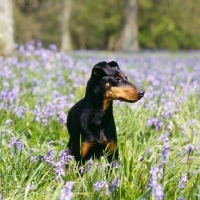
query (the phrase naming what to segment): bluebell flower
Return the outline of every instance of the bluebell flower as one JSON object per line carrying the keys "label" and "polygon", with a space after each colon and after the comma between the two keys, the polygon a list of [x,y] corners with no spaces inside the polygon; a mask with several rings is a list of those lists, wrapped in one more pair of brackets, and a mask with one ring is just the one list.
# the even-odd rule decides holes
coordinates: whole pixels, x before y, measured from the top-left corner
{"label": "bluebell flower", "polygon": [[57,46],[54,44],[50,44],[49,47],[49,49],[53,51],[57,51]]}
{"label": "bluebell flower", "polygon": [[87,171],[90,172],[91,172],[92,167],[97,167],[98,165],[98,163],[93,161],[92,159],[89,159],[86,164],[87,168]]}
{"label": "bluebell flower", "polygon": [[74,157],[69,154],[69,148],[65,148],[67,149],[62,151],[59,153],[59,163],[60,161],[63,166],[69,165],[68,164]]}
{"label": "bluebell flower", "polygon": [[147,127],[153,125],[154,126],[156,131],[161,130],[159,129],[163,126],[163,122],[158,120],[157,118],[153,118],[148,120],[147,119],[146,125]]}
{"label": "bluebell flower", "polygon": [[92,185],[94,186],[96,191],[100,191],[102,187],[102,183],[98,181],[94,184]]}
{"label": "bluebell flower", "polygon": [[168,154],[170,147],[169,143],[167,142],[166,142],[163,147],[162,152],[162,163],[161,161],[162,164],[166,163]]}
{"label": "bluebell flower", "polygon": [[120,179],[118,177],[113,181],[113,185],[112,190],[115,190],[119,187],[120,183]]}
{"label": "bluebell flower", "polygon": [[169,121],[169,124],[167,126],[167,131],[172,131],[174,129],[174,125],[172,121]]}
{"label": "bluebell flower", "polygon": [[184,188],[186,183],[187,183],[187,175],[186,174],[182,174],[180,179],[179,186],[180,188]]}
{"label": "bluebell flower", "polygon": [[155,195],[156,199],[157,200],[163,200],[165,196],[163,190],[162,186],[160,184],[156,184],[153,188],[153,194]]}
{"label": "bluebell flower", "polygon": [[169,132],[167,131],[159,137],[158,140],[163,140],[161,141],[166,142],[168,138],[169,134]]}
{"label": "bluebell flower", "polygon": [[186,136],[186,133],[185,126],[183,125],[180,126],[181,133],[185,136]]}
{"label": "bluebell flower", "polygon": [[105,195],[109,195],[110,193],[108,183],[106,181],[100,182],[98,181],[94,184],[93,185],[96,191],[100,191],[101,189],[105,189]]}
{"label": "bluebell flower", "polygon": [[30,183],[27,185],[29,191],[30,190],[34,190],[35,189],[35,185],[31,183]]}
{"label": "bluebell flower", "polygon": [[198,122],[198,120],[196,119],[192,119],[189,121],[189,125],[192,126]]}
{"label": "bluebell flower", "polygon": [[37,157],[33,155],[34,151],[34,148],[31,148],[29,152],[30,154],[30,160],[31,162],[35,162],[37,159]]}
{"label": "bluebell flower", "polygon": [[119,167],[119,162],[117,161],[116,160],[113,164],[113,168],[118,169]]}
{"label": "bluebell flower", "polygon": [[22,106],[17,106],[19,107],[15,107],[13,111],[14,114],[20,118],[24,118],[25,113],[27,109],[28,108],[26,108]]}
{"label": "bluebell flower", "polygon": [[159,170],[159,168],[155,167],[151,167],[150,173],[151,175],[148,185],[148,188],[155,186],[157,183],[157,178]]}
{"label": "bluebell flower", "polygon": [[9,126],[12,122],[12,120],[11,119],[7,119],[6,121],[6,125]]}
{"label": "bluebell flower", "polygon": [[55,165],[54,158],[54,153],[56,153],[52,150],[48,150],[47,154],[44,156],[43,157],[45,161],[46,162],[52,165],[53,167]]}
{"label": "bluebell flower", "polygon": [[65,170],[62,166],[61,163],[55,163],[53,168],[54,172],[54,173],[56,176],[55,180],[56,179],[57,180],[63,178],[61,177],[65,175]]}
{"label": "bluebell flower", "polygon": [[13,147],[17,150],[21,151],[24,150],[24,145],[20,140],[19,138],[14,137],[13,136],[9,142],[8,141],[8,146],[9,148]]}
{"label": "bluebell flower", "polygon": [[186,153],[192,153],[190,152],[194,151],[195,147],[194,146],[190,144],[190,145],[185,146],[184,149]]}
{"label": "bluebell flower", "polygon": [[45,161],[53,167],[54,172],[56,176],[56,180],[60,179],[65,175],[66,167],[69,163],[74,157],[70,155],[69,154],[69,149],[67,148],[66,150],[62,151],[59,153],[59,157],[57,161],[54,161],[54,152],[53,150],[49,150],[45,156],[43,157]]}
{"label": "bluebell flower", "polygon": [[60,195],[59,200],[68,200],[72,199],[73,193],[71,191],[74,184],[73,182],[69,181],[67,182],[66,183],[65,188],[61,190],[61,194]]}

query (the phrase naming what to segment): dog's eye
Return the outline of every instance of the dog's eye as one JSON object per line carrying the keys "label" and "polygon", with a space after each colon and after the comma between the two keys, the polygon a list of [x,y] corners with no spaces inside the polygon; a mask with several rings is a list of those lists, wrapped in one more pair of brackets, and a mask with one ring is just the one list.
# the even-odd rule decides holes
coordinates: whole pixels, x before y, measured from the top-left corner
{"label": "dog's eye", "polygon": [[116,77],[115,79],[116,81],[120,81],[122,79],[120,77]]}

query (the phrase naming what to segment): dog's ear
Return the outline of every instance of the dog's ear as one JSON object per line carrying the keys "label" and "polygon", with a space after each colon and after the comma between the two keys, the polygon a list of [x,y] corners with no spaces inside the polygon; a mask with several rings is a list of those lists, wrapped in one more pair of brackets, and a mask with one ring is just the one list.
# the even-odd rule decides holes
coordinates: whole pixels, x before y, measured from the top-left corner
{"label": "dog's ear", "polygon": [[112,67],[115,68],[113,67],[120,69],[117,62],[113,61],[112,61],[107,64],[111,65],[109,66]]}
{"label": "dog's ear", "polygon": [[107,76],[105,75],[110,75],[112,74],[109,64],[104,61],[105,62],[101,62],[95,65],[92,71],[92,75],[94,75],[98,77]]}

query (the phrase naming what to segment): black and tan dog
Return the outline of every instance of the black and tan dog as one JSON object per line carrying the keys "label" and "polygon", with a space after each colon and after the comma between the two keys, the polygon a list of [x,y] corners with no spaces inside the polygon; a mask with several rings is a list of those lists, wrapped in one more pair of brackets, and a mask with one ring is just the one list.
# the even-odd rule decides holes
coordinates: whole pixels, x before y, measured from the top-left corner
{"label": "black and tan dog", "polygon": [[144,96],[144,92],[136,86],[129,82],[126,75],[122,72],[116,62],[113,61],[108,63],[106,62],[101,62],[97,64],[93,67],[91,76],[87,84],[86,92],[85,97],[78,102],[73,106],[69,112],[67,122],[67,126],[70,137],[68,145],[70,155],[74,156],[77,162],[83,161],[83,164],[87,160],[94,157],[98,159],[102,155],[103,151],[107,152],[109,163],[112,159],[117,160],[118,158],[118,149],[116,148],[117,140],[116,129],[113,114],[113,100],[118,100],[127,102],[132,103],[136,102]]}

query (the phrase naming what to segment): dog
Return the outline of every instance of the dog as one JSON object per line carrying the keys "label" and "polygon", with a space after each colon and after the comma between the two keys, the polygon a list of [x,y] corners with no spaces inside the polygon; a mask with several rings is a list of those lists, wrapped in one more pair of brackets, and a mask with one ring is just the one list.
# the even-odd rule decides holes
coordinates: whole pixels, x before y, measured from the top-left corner
{"label": "dog", "polygon": [[91,76],[87,83],[85,97],[77,102],[70,110],[68,114],[67,123],[67,128],[70,136],[69,141],[67,146],[69,150],[69,154],[75,157],[75,159],[79,164],[79,162],[83,163],[91,158],[95,158],[99,159],[103,155],[103,151],[107,153],[108,163],[118,159],[117,136],[115,123],[113,115],[113,100],[118,100],[127,102],[132,103],[136,102],[144,96],[145,92],[135,85],[129,82],[127,77],[120,69],[116,61],[107,62],[103,61],[95,65],[92,70]]}

